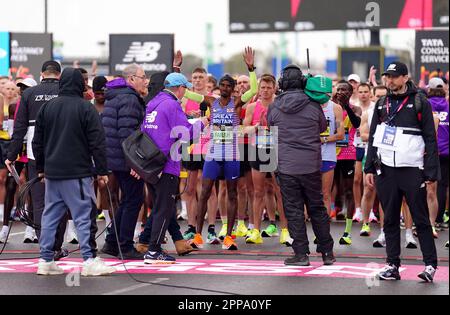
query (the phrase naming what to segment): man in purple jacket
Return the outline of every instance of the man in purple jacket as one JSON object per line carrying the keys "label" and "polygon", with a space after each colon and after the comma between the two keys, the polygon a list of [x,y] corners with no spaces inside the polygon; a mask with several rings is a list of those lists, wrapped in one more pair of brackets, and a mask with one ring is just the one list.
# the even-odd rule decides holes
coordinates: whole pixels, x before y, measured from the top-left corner
{"label": "man in purple jacket", "polygon": [[[201,131],[209,120],[205,117],[193,124],[188,121],[182,109],[180,101],[186,93],[186,88],[191,88],[192,84],[187,81],[186,77],[179,73],[172,73],[167,76],[165,82],[165,89],[156,96],[147,106],[146,114],[142,127],[142,131],[146,133],[154,142],[158,147],[168,158],[167,162],[162,175],[158,183],[154,185],[150,185],[152,195],[154,198],[151,227],[147,226],[144,229],[151,229],[151,234],[149,250],[144,257],[144,262],[149,264],[160,263],[174,263],[175,259],[162,250],[161,244],[164,239],[169,224],[176,212],[176,199],[179,188],[179,179],[181,167],[181,155],[179,151],[181,141],[189,141],[195,136],[199,136]],[[137,177],[136,173],[132,171],[132,175]]]}

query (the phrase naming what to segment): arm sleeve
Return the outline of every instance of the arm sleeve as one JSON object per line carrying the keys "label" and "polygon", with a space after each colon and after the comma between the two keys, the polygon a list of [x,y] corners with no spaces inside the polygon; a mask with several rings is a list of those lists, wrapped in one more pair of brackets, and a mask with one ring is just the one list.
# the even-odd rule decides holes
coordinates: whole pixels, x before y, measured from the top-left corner
{"label": "arm sleeve", "polygon": [[190,91],[186,89],[186,91],[184,97],[195,102],[200,103],[204,101],[204,96],[194,92]]}
{"label": "arm sleeve", "polygon": [[28,104],[27,100],[29,95],[27,92],[22,98],[16,115],[16,119],[14,125],[14,130],[10,145],[9,144],[7,158],[11,161],[15,161],[20,153],[22,149],[24,139],[27,133],[29,124],[28,117],[29,117],[28,112]]}
{"label": "arm sleeve", "polygon": [[93,106],[89,106],[88,111],[86,115],[86,134],[88,142],[90,152],[93,158],[97,172],[97,174],[103,176],[108,174],[107,162],[106,157],[106,146],[105,133],[99,116],[97,112]]}
{"label": "arm sleeve", "polygon": [[430,103],[428,101],[425,97],[420,97],[422,104],[422,133],[425,144],[424,169],[425,180],[433,181],[437,181],[441,179],[440,165],[438,152],[436,132],[435,129],[434,120]]}
{"label": "arm sleeve", "polygon": [[375,174],[376,172],[374,162],[377,157],[377,148],[373,146],[374,137],[375,133],[377,127],[380,122],[379,111],[377,110],[380,103],[380,101],[378,101],[375,106],[372,121],[370,127],[368,145],[368,149],[367,158],[366,160],[364,172],[366,173],[370,173]]}
{"label": "arm sleeve", "polygon": [[44,139],[44,130],[45,126],[44,115],[45,105],[43,105],[40,110],[37,116],[36,120],[34,137],[32,141],[32,145],[33,153],[35,158],[36,166],[37,173],[44,173],[45,167]]}
{"label": "arm sleeve", "polygon": [[244,104],[248,102],[252,99],[252,97],[256,95],[258,91],[258,86],[256,73],[254,71],[249,73],[250,79],[250,90],[245,93],[244,94],[241,98],[241,99]]}
{"label": "arm sleeve", "polygon": [[349,117],[351,123],[354,128],[360,128],[361,118],[357,116],[351,108],[351,107],[347,105],[346,107],[345,105],[345,109]]}

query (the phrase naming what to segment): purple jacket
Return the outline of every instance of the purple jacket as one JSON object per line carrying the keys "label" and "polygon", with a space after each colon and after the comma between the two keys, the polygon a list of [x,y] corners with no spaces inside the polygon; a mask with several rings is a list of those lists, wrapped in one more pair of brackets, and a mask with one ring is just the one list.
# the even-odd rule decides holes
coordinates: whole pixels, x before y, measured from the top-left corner
{"label": "purple jacket", "polygon": [[439,153],[439,155],[445,156],[449,156],[449,116],[448,118],[449,110],[449,104],[444,97],[430,97],[429,101],[432,107],[433,112],[439,117],[440,121],[437,133],[437,138]]}
{"label": "purple jacket", "polygon": [[180,141],[188,142],[195,137],[199,137],[200,133],[204,126],[200,121],[193,125],[188,121],[179,101],[172,95],[167,92],[162,91],[152,100],[148,103],[143,125],[141,130],[147,134],[164,154],[169,158],[163,172],[169,174],[179,177],[181,168]]}

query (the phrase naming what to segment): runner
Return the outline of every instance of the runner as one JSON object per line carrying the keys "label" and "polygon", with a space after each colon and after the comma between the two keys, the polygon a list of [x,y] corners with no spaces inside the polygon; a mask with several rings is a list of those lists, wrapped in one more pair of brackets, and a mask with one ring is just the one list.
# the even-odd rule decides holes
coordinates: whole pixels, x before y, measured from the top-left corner
{"label": "runner", "polygon": [[204,217],[206,213],[206,202],[209,198],[215,181],[222,175],[226,179],[228,200],[227,205],[227,235],[223,242],[223,248],[230,250],[237,250],[237,246],[232,237],[232,232],[236,217],[237,207],[237,181],[240,175],[239,154],[237,148],[237,128],[239,125],[239,116],[242,105],[248,101],[257,93],[256,78],[254,63],[254,50],[249,47],[245,49],[244,60],[252,77],[251,84],[251,89],[241,97],[233,99],[232,96],[236,83],[234,79],[228,75],[223,76],[218,84],[221,89],[221,97],[217,100],[206,97],[204,99],[209,103],[211,112],[211,140],[203,171],[202,190],[201,196],[199,202],[197,216],[197,233],[192,241],[193,247],[201,248],[204,244],[201,233],[203,226]]}
{"label": "runner", "polygon": [[[246,111],[246,116],[244,121],[245,133],[249,133],[253,135],[251,144],[252,150],[255,154],[255,159],[251,159],[252,176],[255,192],[253,200],[253,217],[254,229],[252,229],[245,243],[254,244],[262,244],[263,240],[262,236],[268,237],[277,235],[277,231],[275,217],[276,205],[274,192],[276,183],[272,174],[276,169],[274,152],[272,135],[267,127],[267,111],[269,106],[273,103],[276,89],[276,80],[274,76],[267,73],[261,77],[259,87],[260,98],[254,103],[248,105]],[[287,228],[287,221],[284,214],[283,207],[277,209],[280,213],[282,232],[280,238],[280,243],[290,245],[293,244]],[[261,222],[264,203],[269,214],[274,215],[271,219],[269,227],[261,234]]]}

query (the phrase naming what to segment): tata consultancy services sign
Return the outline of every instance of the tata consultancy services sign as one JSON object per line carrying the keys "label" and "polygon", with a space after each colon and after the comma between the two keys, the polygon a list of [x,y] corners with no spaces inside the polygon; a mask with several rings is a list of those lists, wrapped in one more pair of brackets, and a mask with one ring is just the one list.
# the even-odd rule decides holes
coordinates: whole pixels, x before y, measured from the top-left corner
{"label": "tata consultancy services sign", "polygon": [[174,54],[174,35],[170,34],[110,34],[110,73],[114,75],[120,75],[125,68],[129,65],[135,63],[142,66],[148,76],[156,72],[167,71],[171,73]]}
{"label": "tata consultancy services sign", "polygon": [[52,49],[53,43],[52,38],[52,34],[28,33],[11,33],[11,67],[15,70],[22,66],[23,68],[24,74],[32,74],[37,81],[39,78],[42,66],[45,61],[52,59]]}
{"label": "tata consultancy services sign", "polygon": [[425,31],[416,31],[416,51],[415,56],[416,60],[415,69],[416,69],[415,78],[417,81],[421,80],[428,84],[429,79],[438,76],[444,76],[448,78],[449,74],[449,30],[429,30]]}
{"label": "tata consultancy services sign", "polygon": [[8,75],[9,70],[10,58],[10,46],[9,33],[7,32],[0,32],[0,76],[4,76]]}

